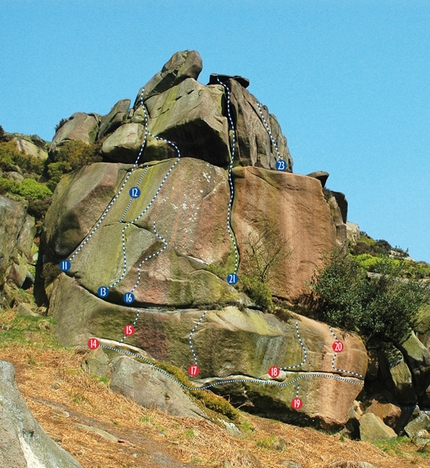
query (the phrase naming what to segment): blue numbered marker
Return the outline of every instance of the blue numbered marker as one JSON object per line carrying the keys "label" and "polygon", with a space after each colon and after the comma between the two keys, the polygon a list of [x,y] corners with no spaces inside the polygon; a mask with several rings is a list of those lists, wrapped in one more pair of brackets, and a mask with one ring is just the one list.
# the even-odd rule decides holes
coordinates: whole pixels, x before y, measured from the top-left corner
{"label": "blue numbered marker", "polygon": [[124,294],[123,299],[124,303],[128,304],[132,304],[134,302],[135,298],[133,293],[129,292]]}
{"label": "blue numbered marker", "polygon": [[227,281],[228,283],[233,285],[237,283],[239,279],[237,274],[233,273],[227,276]]}
{"label": "blue numbered marker", "polygon": [[129,192],[129,193],[132,198],[137,198],[139,197],[141,193],[139,188],[137,187],[132,187]]}
{"label": "blue numbered marker", "polygon": [[61,270],[61,271],[66,272],[66,271],[70,270],[71,266],[71,262],[68,260],[62,260],[59,265]]}
{"label": "blue numbered marker", "polygon": [[98,292],[97,293],[100,298],[104,298],[107,297],[109,293],[109,289],[105,286],[102,286],[98,288]]}
{"label": "blue numbered marker", "polygon": [[286,171],[287,167],[286,161],[281,159],[278,159],[276,163],[276,168],[277,170],[282,172]]}

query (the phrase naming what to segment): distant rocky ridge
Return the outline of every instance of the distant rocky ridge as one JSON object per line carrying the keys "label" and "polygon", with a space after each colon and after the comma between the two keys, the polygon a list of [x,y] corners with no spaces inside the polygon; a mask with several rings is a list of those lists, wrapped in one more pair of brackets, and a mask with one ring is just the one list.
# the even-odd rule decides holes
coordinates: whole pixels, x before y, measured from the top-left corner
{"label": "distant rocky ridge", "polygon": [[[193,359],[189,344],[189,334],[204,312],[208,311],[192,339],[201,369],[200,384],[227,378],[266,378],[270,365],[293,366],[280,376],[280,382],[302,377],[300,391],[305,404],[299,413],[290,408],[297,386],[281,388],[244,383],[228,385],[231,400],[260,414],[300,424],[336,428],[346,426],[357,436],[360,418],[372,400],[371,411],[400,433],[417,404],[425,408],[429,402],[430,352],[413,333],[401,349],[366,350],[361,338],[335,329],[331,331],[344,340],[347,347],[333,365],[333,335],[326,325],[293,313],[282,316],[266,313],[248,291],[227,282],[215,272],[231,272],[234,264],[234,251],[226,223],[230,192],[228,172],[234,140],[235,158],[232,174],[234,197],[231,213],[231,225],[240,255],[239,278],[255,273],[255,259],[250,252],[257,239],[263,239],[259,255],[268,260],[278,246],[284,246],[283,254],[272,266],[266,282],[276,299],[295,302],[308,292],[308,281],[330,252],[357,238],[358,227],[347,223],[347,200],[342,193],[323,190],[328,174],[321,171],[304,176],[292,173],[293,162],[277,119],[249,93],[247,78],[213,74],[207,86],[196,81],[203,65],[197,51],[176,53],[138,93],[132,107],[129,98],[117,102],[108,115],[77,113],[60,123],[49,149],[51,159],[69,140],[99,145],[103,160],[62,177],[44,222],[39,255],[34,222],[21,203],[0,195],[0,214],[3,218],[0,273],[3,283],[21,286],[34,281],[31,271],[36,261],[49,303],[49,312],[57,321],[56,336],[63,345],[85,347],[90,336],[118,343],[123,339],[122,326],[135,320],[138,307],[137,333],[125,342],[158,360],[186,369]],[[116,283],[124,268],[124,245],[127,257],[123,279],[111,287],[107,298],[98,297],[98,287]],[[123,295],[132,290],[139,275],[140,281],[132,308],[123,304]],[[71,270],[61,273],[58,262],[73,256],[84,242],[84,246],[71,261]],[[226,90],[218,79],[230,89],[234,136],[228,117]],[[123,363],[104,367],[118,384],[118,368],[130,368]],[[163,252],[142,264],[142,260],[158,252],[164,245],[154,231],[154,224],[167,245]],[[132,203],[127,189],[140,186],[141,196]],[[31,150],[46,158],[45,146],[34,142]],[[275,171],[278,157],[287,162],[287,172]],[[166,140],[176,143],[182,156],[169,174],[178,153]],[[297,335],[296,323],[308,356],[303,366],[303,349]],[[28,152],[28,140],[17,138],[17,146]],[[141,218],[136,219],[158,191],[159,195]],[[396,411],[388,411],[384,400],[395,401]],[[122,195],[115,200],[127,176],[131,177]],[[313,372],[324,373],[331,378],[308,378]],[[366,375],[365,393],[361,394],[360,375]],[[122,246],[122,230],[128,222],[130,226]],[[430,332],[423,326],[420,336],[424,342]],[[357,386],[335,379],[355,379]],[[135,162],[145,140],[145,145],[136,168]],[[130,389],[116,389],[130,396]],[[365,394],[366,404],[357,403]]]}

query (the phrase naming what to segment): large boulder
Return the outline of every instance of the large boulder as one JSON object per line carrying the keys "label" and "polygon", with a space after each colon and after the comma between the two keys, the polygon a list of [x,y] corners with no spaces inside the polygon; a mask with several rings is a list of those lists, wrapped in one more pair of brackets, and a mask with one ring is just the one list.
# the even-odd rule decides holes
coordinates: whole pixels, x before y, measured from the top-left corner
{"label": "large boulder", "polygon": [[397,438],[397,435],[393,429],[386,425],[384,423],[381,418],[372,413],[366,413],[361,417],[360,422],[360,437],[362,441],[366,441],[387,440]]}
{"label": "large boulder", "polygon": [[[267,265],[272,262],[267,281],[275,295],[290,299],[297,299],[308,291],[307,283],[311,278],[316,268],[322,265],[323,258],[336,246],[336,231],[329,207],[324,198],[320,182],[315,178],[252,167],[238,167],[233,170],[235,189],[233,209],[232,225],[241,253],[240,272],[253,274],[257,261],[263,260]],[[251,252],[253,243],[259,250],[258,258]],[[272,261],[280,246],[284,246],[279,257]]]}
{"label": "large boulder", "polygon": [[412,374],[401,351],[393,345],[386,345],[385,347],[380,349],[378,353],[380,367],[381,373],[387,388],[393,392],[399,404],[404,405],[415,405],[417,402],[417,395],[414,386]]}
{"label": "large boulder", "polygon": [[33,243],[35,232],[35,222],[34,218],[28,215],[24,204],[0,195],[0,286],[7,280],[19,287],[22,287],[26,279],[30,275],[29,268],[31,263],[33,263],[33,254],[35,254],[33,247]]}
{"label": "large boulder", "polygon": [[130,105],[130,99],[124,99],[117,102],[106,116],[102,117],[97,137],[98,141],[99,140],[103,139],[107,134],[111,133],[119,127],[125,120],[128,114],[129,109]]}
{"label": "large boulder", "polygon": [[48,156],[47,146],[46,142],[36,135],[29,137],[24,137],[20,135],[15,135],[13,139],[16,143],[18,150],[26,154],[37,158],[42,160],[46,160]]}
{"label": "large boulder", "polygon": [[103,143],[101,151],[107,160],[120,162],[133,163],[139,153],[144,138],[145,130],[144,125],[137,123],[127,123],[116,129]]}
{"label": "large boulder", "polygon": [[[212,309],[135,308],[107,303],[81,287],[75,280],[63,274],[58,279],[51,298],[51,312],[57,322],[56,336],[63,345],[85,346],[90,336],[109,341],[109,348],[125,344],[133,349],[141,349],[149,356],[159,361],[169,362],[185,371],[194,363],[194,352],[201,370],[198,385],[215,385],[221,394],[229,394],[234,403],[251,407],[257,413],[287,421],[318,425],[328,428],[341,426],[348,421],[350,408],[362,388],[361,375],[365,375],[367,364],[366,350],[360,339],[351,335],[341,337],[346,349],[334,358],[333,346],[334,338],[328,326],[297,315],[289,322],[284,322],[272,315],[249,309],[240,310],[235,307]],[[275,386],[267,374],[270,366],[289,367],[279,375],[279,383],[289,385]],[[291,409],[291,402],[299,388],[299,395],[303,400],[303,409],[298,412]],[[135,333],[124,341],[123,326],[135,323]],[[219,380],[242,380],[242,382],[217,387]],[[267,384],[252,382],[252,379],[263,379]],[[135,382],[130,388],[139,388]],[[340,330],[333,330],[340,337]]]}
{"label": "large boulder", "polygon": [[181,387],[163,372],[160,372],[148,364],[142,363],[125,356],[119,356],[112,361],[111,367],[112,371],[110,384],[110,388],[114,391],[130,398],[140,405],[147,408],[156,408],[166,413],[180,417],[191,417],[201,419],[209,419],[205,413]]}
{"label": "large boulder", "polygon": [[96,114],[88,114],[81,112],[75,113],[68,119],[57,129],[49,150],[50,153],[55,153],[58,147],[62,145],[65,141],[72,140],[78,140],[88,144],[93,143],[96,139],[100,122],[100,116]]}
{"label": "large boulder", "polygon": [[[292,172],[293,162],[287,145],[287,141],[281,130],[280,126],[276,118],[273,114],[269,114],[267,107],[261,105],[253,95],[240,83],[236,79],[232,78],[225,81],[231,93],[231,103],[232,111],[236,133],[236,139],[237,145],[235,158],[242,166],[257,166],[269,169],[276,169],[276,160],[280,158],[286,161],[287,170]],[[276,148],[273,143],[272,137],[276,144]],[[215,85],[219,87],[222,85]]]}
{"label": "large boulder", "polygon": [[[184,159],[179,162],[166,181],[157,198],[151,203],[173,161],[166,161],[134,171],[120,197],[115,202],[99,227],[72,261],[70,273],[88,290],[96,294],[99,287],[116,283],[122,275],[122,280],[112,287],[108,300],[115,302],[121,301],[122,296],[133,289],[139,276],[139,286],[134,293],[137,304],[184,306],[212,303],[242,301],[240,294],[224,280],[206,270],[207,265],[214,263],[228,263],[232,247],[226,228],[227,209],[229,194],[225,171],[202,161],[191,159]],[[63,178],[57,189],[51,206],[46,216],[46,240],[51,257],[56,262],[72,254],[101,216],[106,206],[120,186],[125,175],[125,166],[97,163],[83,169],[73,176]],[[136,186],[142,179],[141,196],[130,204],[129,187]],[[158,235],[166,240],[167,246],[163,252],[141,265],[142,261],[164,247]],[[122,244],[122,230],[128,221],[128,228],[124,232],[125,240]],[[157,234],[153,232],[155,221]],[[125,265],[123,245],[125,249],[126,261]]]}
{"label": "large boulder", "polygon": [[82,467],[71,455],[50,439],[39,424],[34,418],[20,394],[16,384],[13,366],[9,362],[0,361],[0,468],[77,468]]}
{"label": "large boulder", "polygon": [[[232,300],[234,295],[204,268],[211,264],[216,264],[232,270],[234,261],[233,248],[226,226],[229,190],[226,170],[192,158],[185,158],[180,160],[169,176],[165,178],[174,161],[166,160],[134,171],[123,190],[107,214],[103,215],[105,208],[119,190],[126,174],[127,166],[98,163],[84,168],[74,175],[64,177],[58,186],[46,218],[46,240],[52,259],[56,262],[72,254],[99,219],[103,220],[73,260],[71,272],[86,289],[96,293],[99,287],[112,284],[112,300],[116,301],[135,286],[139,270],[141,281],[135,292],[136,300],[142,304],[189,306],[198,302],[213,303],[226,293],[226,301]],[[322,194],[320,183],[313,178],[257,168],[238,168],[233,170],[235,194],[232,216],[232,224],[241,255],[241,272],[253,275],[256,258],[248,249],[255,236],[263,240],[262,259],[272,263],[271,255],[281,245],[285,248],[277,262],[272,265],[268,283],[275,295],[294,300],[308,291],[306,284],[324,258],[336,245],[336,232],[329,208]],[[127,191],[138,184],[140,179],[142,194],[132,201]],[[146,257],[157,252],[163,246],[158,235],[166,240],[167,246],[162,253],[141,264]],[[191,291],[194,287],[201,291],[200,299]],[[126,225],[125,238],[123,244],[122,231]],[[153,201],[154,195],[162,184],[159,194]],[[155,221],[157,233],[152,231]]]}
{"label": "large boulder", "polygon": [[[202,85],[192,78],[188,78],[161,94],[157,94],[145,101],[149,116],[149,131],[158,137],[174,141],[181,151],[182,156],[191,157],[204,160],[220,166],[227,166],[230,160],[230,150],[227,119],[223,114],[222,105],[224,90],[219,86],[214,87]],[[170,145],[162,144],[157,140],[149,138],[144,154],[144,160],[164,159],[176,156],[176,152]],[[133,118],[135,119],[144,112],[139,108]]]}
{"label": "large boulder", "polygon": [[399,347],[403,354],[413,377],[414,387],[416,393],[420,404],[426,407],[429,401],[426,391],[430,384],[430,352],[421,342],[413,332],[412,332],[407,339],[403,341]]}
{"label": "large boulder", "polygon": [[[197,79],[202,69],[202,59],[197,51],[190,51],[176,52],[163,67],[161,71],[156,74],[144,87],[144,92],[143,97],[145,100],[155,95],[160,94],[177,85],[187,78]],[[135,102],[134,107],[136,110],[140,105],[140,99],[143,92],[143,88],[139,92]]]}

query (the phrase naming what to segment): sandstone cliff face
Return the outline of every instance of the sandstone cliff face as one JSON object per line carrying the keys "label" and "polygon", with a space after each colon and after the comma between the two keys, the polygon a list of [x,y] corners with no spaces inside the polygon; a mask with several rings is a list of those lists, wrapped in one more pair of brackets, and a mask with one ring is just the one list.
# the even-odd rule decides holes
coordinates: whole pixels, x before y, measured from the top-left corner
{"label": "sandstone cliff face", "polygon": [[[57,270],[56,280],[47,285],[51,314],[57,319],[57,335],[62,344],[85,346],[90,337],[143,350],[147,355],[185,369],[198,360],[201,371],[199,384],[211,387],[227,390],[238,402],[252,405],[257,412],[290,420],[316,421],[326,427],[346,424],[350,408],[361,389],[367,366],[367,353],[359,337],[345,336],[346,352],[337,359],[332,348],[336,333],[323,324],[295,315],[284,321],[259,309],[254,300],[244,294],[235,282],[226,281],[228,272],[264,280],[276,296],[294,301],[307,291],[307,282],[339,239],[332,209],[325,199],[319,179],[292,174],[292,159],[276,118],[248,92],[246,78],[214,75],[206,87],[196,81],[201,69],[201,58],[194,52],[176,54],[140,91],[132,109],[126,110],[127,101],[119,101],[106,117],[76,115],[59,129],[51,147],[53,153],[65,140],[100,141],[105,162],[93,164],[61,179],[46,217],[44,241],[46,258]],[[267,374],[270,366],[286,367],[274,382]],[[126,338],[121,333],[125,324],[136,324],[135,335]],[[300,413],[291,408],[291,401],[300,394],[304,405]],[[61,273],[55,265],[64,259],[70,262]],[[276,170],[279,159],[284,160],[282,170]],[[130,293],[134,300],[127,304]]]}

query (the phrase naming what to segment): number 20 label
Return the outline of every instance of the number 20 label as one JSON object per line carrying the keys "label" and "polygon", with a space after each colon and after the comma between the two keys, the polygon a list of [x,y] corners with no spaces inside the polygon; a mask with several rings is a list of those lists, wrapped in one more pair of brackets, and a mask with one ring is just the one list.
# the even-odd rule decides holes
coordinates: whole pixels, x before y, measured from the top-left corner
{"label": "number 20 label", "polygon": [[340,341],[335,341],[332,346],[333,351],[337,353],[339,353],[343,351],[344,349],[344,344]]}

